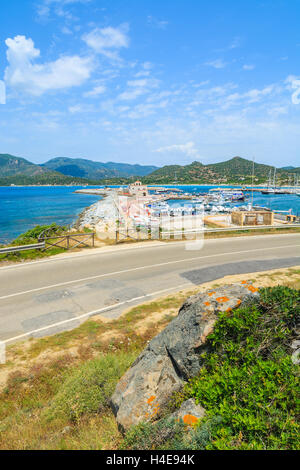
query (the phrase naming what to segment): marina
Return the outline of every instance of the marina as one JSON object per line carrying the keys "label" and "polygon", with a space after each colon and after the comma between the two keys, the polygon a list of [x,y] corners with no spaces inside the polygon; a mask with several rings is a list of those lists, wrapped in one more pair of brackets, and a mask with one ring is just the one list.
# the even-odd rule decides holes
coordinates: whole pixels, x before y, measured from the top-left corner
{"label": "marina", "polygon": [[[161,187],[147,186],[138,181],[127,186],[92,189],[93,193],[104,195],[104,199],[92,206],[83,213],[79,226],[93,228],[100,239],[114,238],[117,232],[131,233],[133,237],[146,237],[149,231],[154,230],[168,233],[194,228],[197,220],[199,230],[207,230],[213,227],[220,228],[237,228],[243,226],[271,226],[277,227],[299,222],[300,208],[295,194],[288,194],[278,199],[290,198],[294,200],[294,207],[289,207],[281,204],[282,210],[273,200],[270,196],[263,196],[259,188],[246,189],[227,187],[182,187],[165,186]],[[82,193],[91,189],[76,191]]]}

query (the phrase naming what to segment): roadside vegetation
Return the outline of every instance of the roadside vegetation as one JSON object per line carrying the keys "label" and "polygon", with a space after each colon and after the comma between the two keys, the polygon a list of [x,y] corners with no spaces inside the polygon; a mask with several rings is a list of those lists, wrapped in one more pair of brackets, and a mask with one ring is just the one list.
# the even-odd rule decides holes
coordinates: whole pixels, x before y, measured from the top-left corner
{"label": "roadside vegetation", "polygon": [[[257,287],[283,285],[261,289],[261,302],[221,315],[209,342],[209,348],[201,374],[188,383],[181,392],[173,397],[170,409],[175,409],[187,398],[194,397],[207,411],[206,417],[189,432],[183,424],[164,418],[157,425],[141,424],[122,437],[109,406],[109,399],[117,382],[150,340],[174,318],[185,298],[201,290],[228,283],[229,278],[181,292],[131,308],[117,320],[108,321],[100,317],[93,317],[75,329],[44,338],[28,340],[8,347],[6,364],[0,366],[0,449],[223,449],[293,449],[299,446],[296,440],[299,436],[297,395],[299,372],[291,360],[291,343],[295,337],[295,327],[299,313],[300,297],[299,290],[300,271],[298,267],[250,275]],[[230,282],[237,282],[242,276],[233,276]]]}
{"label": "roadside vegetation", "polygon": [[[73,233],[67,227],[61,226],[54,223],[50,225],[37,226],[22,234],[8,245],[0,245],[0,248],[7,246],[18,246],[39,243],[39,237],[43,234],[49,237],[54,237],[53,242],[56,243],[55,236],[60,236]],[[43,258],[60,254],[66,251],[63,241],[59,243],[60,247],[48,247],[47,250],[36,249],[6,254],[0,254],[0,263],[4,264],[8,262],[23,262]],[[295,227],[281,226],[283,227],[264,228],[253,230],[249,229],[220,232],[209,232],[204,234],[204,239],[248,236],[271,234],[300,233],[300,227]],[[125,238],[118,241],[118,244],[133,244],[137,242],[150,242],[153,240],[135,240],[131,238]],[[96,246],[111,246],[116,244],[115,239],[108,239],[100,241],[96,239]],[[219,228],[215,223],[206,223],[207,228]],[[75,232],[79,233],[88,233],[94,231],[88,228]],[[171,239],[160,240],[167,243],[174,241],[179,241]],[[75,248],[76,251],[86,247],[82,246]]]}
{"label": "roadside vegetation", "polygon": [[[59,241],[54,238],[70,233],[67,227],[53,223],[50,225],[38,225],[22,234],[6,246],[19,246],[39,243],[41,236],[49,237],[53,237],[53,243]],[[19,262],[52,256],[65,252],[67,250],[63,247],[63,243],[60,243],[61,247],[48,247],[47,250],[35,249],[5,254],[0,254],[0,263],[6,261],[15,262]],[[85,229],[82,233],[93,232],[89,229]],[[5,246],[0,245],[0,248]]]}

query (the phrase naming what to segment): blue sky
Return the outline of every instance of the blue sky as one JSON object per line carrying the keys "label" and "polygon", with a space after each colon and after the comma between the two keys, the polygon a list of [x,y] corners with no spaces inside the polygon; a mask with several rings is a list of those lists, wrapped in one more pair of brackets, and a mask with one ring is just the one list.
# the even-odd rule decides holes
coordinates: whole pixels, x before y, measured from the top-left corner
{"label": "blue sky", "polygon": [[2,0],[0,22],[0,153],[11,153],[39,163],[58,156],[83,157],[101,161],[113,161],[161,165],[174,163],[185,164],[198,160],[206,164],[224,160],[237,155],[277,166],[294,165],[299,167],[300,115],[300,0],[108,0]]}

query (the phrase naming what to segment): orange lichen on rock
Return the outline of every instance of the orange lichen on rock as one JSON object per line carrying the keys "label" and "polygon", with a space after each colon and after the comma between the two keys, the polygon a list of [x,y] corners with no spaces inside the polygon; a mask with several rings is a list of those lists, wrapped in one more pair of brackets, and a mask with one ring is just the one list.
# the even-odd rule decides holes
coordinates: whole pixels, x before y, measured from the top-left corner
{"label": "orange lichen on rock", "polygon": [[236,306],[239,306],[241,304],[241,300],[239,299],[238,298]]}
{"label": "orange lichen on rock", "polygon": [[225,311],[228,313],[232,311],[232,308],[229,308]]}
{"label": "orange lichen on rock", "polygon": [[147,402],[149,405],[154,401],[155,397],[156,396],[151,396],[147,401]]}
{"label": "orange lichen on rock", "polygon": [[211,305],[212,304],[208,301],[203,303],[207,306]]}
{"label": "orange lichen on rock", "polygon": [[224,296],[225,297],[219,297],[215,300],[220,303],[228,302],[230,299],[228,297]]}
{"label": "orange lichen on rock", "polygon": [[198,422],[198,418],[196,416],[189,414],[188,414],[184,416],[183,419],[184,424],[191,426],[192,425],[196,424]]}
{"label": "orange lichen on rock", "polygon": [[242,281],[241,284],[247,284],[249,282],[246,281]]}
{"label": "orange lichen on rock", "polygon": [[208,293],[208,297],[209,295],[210,297],[216,293],[215,291],[213,292]]}
{"label": "orange lichen on rock", "polygon": [[258,288],[254,288],[256,287],[250,285],[249,287],[248,285],[248,290],[252,292],[253,292],[253,293],[258,291]]}

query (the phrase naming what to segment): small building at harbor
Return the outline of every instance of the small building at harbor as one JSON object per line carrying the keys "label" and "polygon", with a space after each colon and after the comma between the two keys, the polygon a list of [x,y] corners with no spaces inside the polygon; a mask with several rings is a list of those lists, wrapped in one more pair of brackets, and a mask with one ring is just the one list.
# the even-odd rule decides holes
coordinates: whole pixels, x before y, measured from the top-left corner
{"label": "small building at harbor", "polygon": [[143,197],[147,197],[148,195],[148,188],[147,186],[142,184],[140,180],[128,185],[128,191],[131,196]]}
{"label": "small building at harbor", "polygon": [[268,225],[274,225],[274,216],[273,212],[269,211],[234,211],[231,215],[231,220],[232,224],[240,226],[247,226]]}

